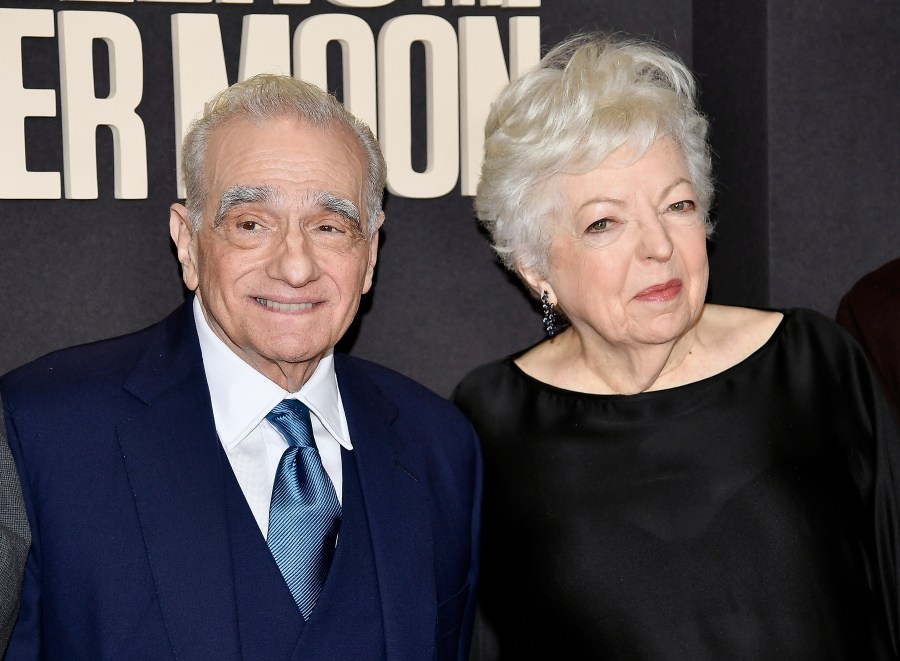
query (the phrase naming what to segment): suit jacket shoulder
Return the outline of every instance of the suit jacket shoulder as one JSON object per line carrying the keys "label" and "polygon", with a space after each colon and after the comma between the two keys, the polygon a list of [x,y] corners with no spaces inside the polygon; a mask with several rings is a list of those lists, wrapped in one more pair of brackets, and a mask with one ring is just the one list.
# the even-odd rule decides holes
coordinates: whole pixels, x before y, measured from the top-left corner
{"label": "suit jacket shoulder", "polygon": [[390,369],[368,361],[344,355],[336,355],[336,370],[342,398],[351,429],[351,440],[359,436],[353,431],[354,422],[359,429],[382,416],[389,422],[394,450],[398,457],[410,457],[409,471],[417,463],[424,467],[438,466],[440,475],[450,478],[444,498],[459,493],[461,500],[469,502],[472,497],[480,464],[480,451],[477,436],[470,422],[455,405],[416,382]]}
{"label": "suit jacket shoulder", "polygon": [[454,405],[419,383],[391,369],[366,360],[338,353],[335,357],[339,381],[342,385],[341,376],[363,376],[374,384],[384,396],[396,406],[398,414],[405,415],[416,414],[424,424],[444,427],[446,431],[455,431],[468,435],[471,429],[470,423]]}
{"label": "suit jacket shoulder", "polygon": [[[202,368],[202,360],[192,321],[190,303],[185,303],[164,320],[134,333],[56,351],[9,372],[0,379],[0,387],[5,395],[7,406],[14,411],[23,405],[32,405],[41,411],[56,410],[68,402],[75,406],[83,405],[89,400],[102,401],[114,393],[119,394],[129,379],[136,379],[135,389],[139,395],[152,396],[141,389],[141,367],[147,367],[146,372],[165,381],[181,377],[191,369]],[[108,408],[114,403],[108,400],[101,408]],[[179,367],[170,378],[173,364]],[[159,365],[152,365],[154,359],[159,359]]]}

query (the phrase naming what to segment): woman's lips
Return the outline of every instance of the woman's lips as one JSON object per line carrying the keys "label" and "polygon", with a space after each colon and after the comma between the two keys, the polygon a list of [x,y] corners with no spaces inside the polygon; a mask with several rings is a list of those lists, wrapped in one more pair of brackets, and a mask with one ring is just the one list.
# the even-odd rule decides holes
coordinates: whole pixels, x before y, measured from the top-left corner
{"label": "woman's lips", "polygon": [[682,288],[682,282],[678,279],[674,279],[669,281],[651,286],[641,291],[634,296],[635,299],[646,302],[663,302],[671,300],[678,296]]}

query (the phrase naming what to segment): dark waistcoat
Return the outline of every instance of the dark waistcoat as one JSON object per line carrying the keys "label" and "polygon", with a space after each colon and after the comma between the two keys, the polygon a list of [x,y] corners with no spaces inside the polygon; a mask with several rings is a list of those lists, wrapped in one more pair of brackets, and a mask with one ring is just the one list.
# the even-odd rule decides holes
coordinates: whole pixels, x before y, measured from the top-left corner
{"label": "dark waistcoat", "polygon": [[308,661],[383,660],[385,656],[383,622],[370,533],[354,453],[342,449],[343,500],[342,505],[343,517],[333,562],[324,587],[309,621],[304,622],[260,531],[223,452],[226,495],[242,656],[246,660],[274,661],[291,659]]}

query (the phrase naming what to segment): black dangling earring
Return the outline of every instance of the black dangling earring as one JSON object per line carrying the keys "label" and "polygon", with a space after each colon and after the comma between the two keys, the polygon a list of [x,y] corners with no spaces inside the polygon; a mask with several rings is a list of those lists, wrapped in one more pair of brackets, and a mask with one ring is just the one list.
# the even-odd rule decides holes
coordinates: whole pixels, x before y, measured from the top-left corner
{"label": "black dangling earring", "polygon": [[552,338],[558,331],[556,324],[557,322],[557,316],[553,309],[553,304],[549,302],[549,293],[545,290],[542,294],[541,298],[543,313],[543,322],[545,330],[548,336]]}

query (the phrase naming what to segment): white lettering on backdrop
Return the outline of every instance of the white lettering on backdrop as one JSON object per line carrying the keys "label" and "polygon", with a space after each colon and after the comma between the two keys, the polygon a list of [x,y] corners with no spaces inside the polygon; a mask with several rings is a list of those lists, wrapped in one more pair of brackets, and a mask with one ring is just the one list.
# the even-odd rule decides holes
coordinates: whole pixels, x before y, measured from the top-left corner
{"label": "white lettering on backdrop", "polygon": [[[264,72],[284,73],[326,86],[328,44],[338,43],[342,56],[342,96],[348,108],[371,126],[380,139],[388,164],[390,193],[409,198],[435,198],[450,192],[459,180],[462,195],[475,193],[482,154],[482,128],[492,99],[503,86],[540,60],[540,18],[532,15],[508,18],[509,43],[508,64],[502,47],[497,16],[459,17],[457,27],[439,16],[423,14],[400,15],[387,21],[377,35],[359,15],[324,13],[305,18],[291,34],[288,15],[250,14],[243,17],[238,79]],[[124,14],[102,11],[53,10],[0,8],[0,83],[7,97],[0,107],[0,142],[6,146],[0,161],[0,199],[98,198],[96,127],[109,126],[113,137],[116,198],[141,199],[148,195],[146,132],[137,108],[144,94],[141,32],[136,23]],[[172,138],[179,183],[177,195],[183,197],[178,149],[189,124],[201,111],[206,100],[229,84],[218,14],[175,13],[171,18],[175,134]],[[25,120],[30,117],[56,117],[56,90],[24,87],[22,38],[55,38],[58,33],[63,173],[29,171],[26,164]],[[412,86],[424,84],[426,101],[425,169],[413,168]],[[92,47],[95,40],[103,40],[109,52],[109,97],[95,97]],[[425,53],[425,81],[411,79],[411,48],[420,43]],[[394,0],[328,0],[341,7],[367,8],[388,5]],[[540,7],[535,0],[481,0],[481,6]],[[453,0],[453,6],[475,6],[474,0]],[[432,0],[423,0],[423,7],[445,6]],[[64,0],[70,5],[94,0]],[[145,2],[173,2],[177,0],[137,0]]]}

